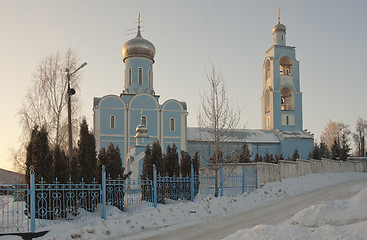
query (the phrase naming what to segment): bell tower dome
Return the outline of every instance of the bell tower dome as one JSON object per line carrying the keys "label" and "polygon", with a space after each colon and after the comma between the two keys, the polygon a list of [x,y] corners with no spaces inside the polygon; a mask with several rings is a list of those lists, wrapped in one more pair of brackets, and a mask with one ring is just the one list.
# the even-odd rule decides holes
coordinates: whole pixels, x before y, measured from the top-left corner
{"label": "bell tower dome", "polygon": [[123,94],[131,94],[146,93],[150,94],[155,95],[153,88],[153,68],[155,52],[155,48],[153,44],[149,41],[143,38],[141,34],[140,17],[139,13],[138,20],[137,33],[135,37],[129,40],[123,44],[122,49],[123,61],[125,64],[125,77]]}
{"label": "bell tower dome", "polygon": [[278,23],[273,28],[273,32],[274,40],[273,44],[266,52],[263,68],[263,91],[261,101],[262,99],[262,128],[268,130],[295,131],[302,131],[303,127],[302,106],[302,93],[300,90],[299,63],[296,59],[295,51],[295,47],[287,46],[285,37],[286,31],[286,26],[280,23],[280,11],[278,8]]}

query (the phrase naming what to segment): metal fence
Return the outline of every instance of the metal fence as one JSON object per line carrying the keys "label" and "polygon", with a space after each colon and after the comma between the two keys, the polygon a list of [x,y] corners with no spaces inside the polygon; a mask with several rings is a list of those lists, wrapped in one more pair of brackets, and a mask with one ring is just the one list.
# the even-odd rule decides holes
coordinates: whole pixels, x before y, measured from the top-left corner
{"label": "metal fence", "polygon": [[189,177],[170,177],[158,176],[154,165],[153,172],[153,179],[112,179],[106,176],[105,167],[102,168],[102,182],[89,184],[82,182],[78,184],[70,182],[61,184],[56,179],[54,183],[46,183],[42,180],[36,184],[34,173],[30,173],[30,184],[6,184],[0,185],[0,232],[34,231],[38,229],[53,224],[58,224],[70,221],[85,221],[92,218],[101,218],[105,219],[115,214],[124,213],[130,214],[151,207],[156,207],[160,204],[165,204],[169,200],[193,201],[210,195],[219,196],[235,196],[247,192],[251,192],[257,188],[257,170],[247,169],[243,165],[241,174],[224,174],[221,166],[219,173],[214,176],[194,174],[193,166]]}

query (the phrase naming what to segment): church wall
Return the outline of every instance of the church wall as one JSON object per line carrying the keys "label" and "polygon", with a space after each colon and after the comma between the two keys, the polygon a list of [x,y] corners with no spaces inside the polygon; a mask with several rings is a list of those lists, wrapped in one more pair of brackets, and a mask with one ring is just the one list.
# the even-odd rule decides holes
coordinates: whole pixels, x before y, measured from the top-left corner
{"label": "church wall", "polygon": [[280,154],[280,144],[278,143],[252,143],[252,150],[251,148],[252,154],[252,159],[254,160],[257,152],[259,155],[264,157],[266,153],[275,155],[275,154],[279,156]]}
{"label": "church wall", "polygon": [[312,152],[314,141],[313,143],[313,139],[285,139],[281,140],[281,150],[284,157],[284,158],[288,158],[288,157],[292,158],[292,156],[296,148],[297,148],[301,156],[301,159],[308,159],[310,151],[311,152]]}
{"label": "church wall", "polygon": [[[128,81],[128,69],[131,68],[132,70],[132,85],[136,93],[139,93],[139,88],[143,88],[142,89],[144,93],[147,88],[152,88],[153,84],[153,72],[151,72],[151,86],[148,85],[148,69],[149,69],[153,70],[152,65],[152,61],[148,60],[145,58],[139,58],[135,57],[134,59],[128,59],[125,63],[125,70],[126,68],[125,77],[125,81]],[[141,85],[138,84],[138,69],[142,67],[143,75],[143,84]],[[128,84],[127,82],[126,87]]]}

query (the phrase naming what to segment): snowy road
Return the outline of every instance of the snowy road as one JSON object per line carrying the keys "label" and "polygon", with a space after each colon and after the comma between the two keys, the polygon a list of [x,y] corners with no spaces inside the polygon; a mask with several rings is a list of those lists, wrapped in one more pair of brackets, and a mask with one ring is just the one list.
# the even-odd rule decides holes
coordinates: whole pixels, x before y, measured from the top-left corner
{"label": "snowy road", "polygon": [[112,239],[130,239],[153,240],[178,239],[182,240],[187,239],[221,239],[241,229],[250,228],[257,225],[264,224],[268,224],[272,225],[277,224],[289,218],[299,211],[312,205],[318,204],[324,201],[331,201],[348,198],[356,194],[363,188],[367,186],[367,179],[347,182],[301,194],[296,196],[288,197],[274,201],[265,205],[258,206],[248,211],[243,212],[226,216],[203,220],[198,223],[190,223],[177,225],[151,230],[144,231],[121,238],[117,237]]}

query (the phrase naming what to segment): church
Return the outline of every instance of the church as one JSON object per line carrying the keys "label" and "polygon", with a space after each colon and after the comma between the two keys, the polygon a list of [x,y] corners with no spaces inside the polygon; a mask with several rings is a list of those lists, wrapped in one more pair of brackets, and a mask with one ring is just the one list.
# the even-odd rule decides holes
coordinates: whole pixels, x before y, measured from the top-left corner
{"label": "church", "polygon": [[[119,146],[125,169],[133,172],[133,177],[139,177],[142,168],[145,146],[159,140],[164,153],[166,146],[176,144],[178,153],[182,150],[187,151],[192,157],[198,150],[201,157],[201,166],[205,166],[213,150],[211,133],[207,130],[193,127],[187,127],[187,117],[188,113],[186,103],[175,99],[170,99],[161,104],[153,86],[154,81],[153,72],[155,49],[153,44],[142,37],[140,29],[140,21],[138,21],[137,33],[135,37],[124,43],[122,47],[122,53],[125,70],[124,88],[120,96],[114,95],[108,95],[94,98],[93,108],[94,114],[94,129],[97,151],[102,147],[107,148],[110,142]],[[239,148],[246,142],[254,160],[256,152],[260,155],[271,154],[282,155],[286,158],[291,157],[296,148],[303,159],[307,159],[313,148],[314,141],[313,134],[303,129],[302,102],[302,93],[300,89],[299,62],[295,57],[295,47],[286,46],[286,27],[281,22],[278,14],[278,22],[273,28],[273,44],[266,52],[263,67],[263,90],[261,99],[262,117],[262,129],[251,129],[235,130],[233,135],[223,144],[229,153]]]}

